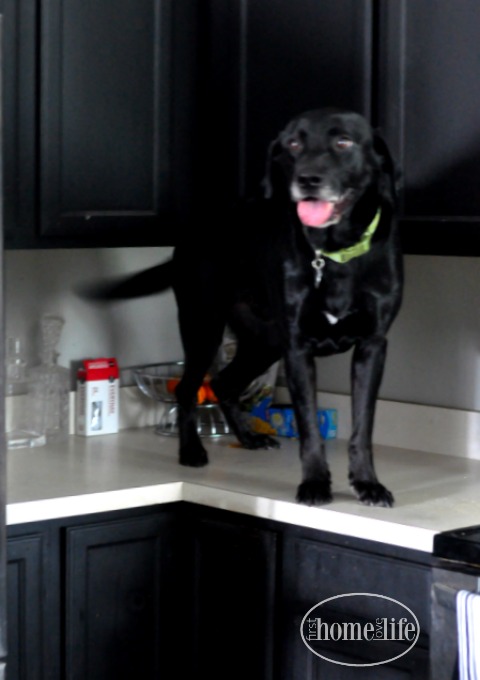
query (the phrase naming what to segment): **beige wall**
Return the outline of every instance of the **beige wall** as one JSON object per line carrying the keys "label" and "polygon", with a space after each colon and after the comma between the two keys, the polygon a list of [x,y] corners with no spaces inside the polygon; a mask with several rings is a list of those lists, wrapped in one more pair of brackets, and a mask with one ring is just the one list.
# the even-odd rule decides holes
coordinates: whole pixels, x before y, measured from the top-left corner
{"label": "beige wall", "polygon": [[181,359],[181,347],[177,328],[176,309],[173,294],[169,292],[134,301],[120,301],[104,305],[81,300],[74,292],[75,286],[97,278],[115,276],[129,272],[135,272],[168,258],[172,248],[131,248],[125,249],[18,251],[6,251],[5,256],[6,319],[7,336],[18,336],[25,339],[32,361],[36,355],[38,321],[43,313],[60,314],[66,320],[59,348],[60,354],[59,362],[67,366],[86,357],[115,356],[122,367]]}
{"label": "beige wall", "polygon": [[[480,411],[480,258],[406,256],[405,261],[405,289],[403,306],[389,334],[389,351],[381,395],[386,399]],[[338,356],[319,361],[318,381],[322,390],[346,392],[348,388],[349,357]]]}
{"label": "beige wall", "polygon": [[[123,249],[28,251],[9,251],[5,253],[6,305],[6,326],[8,335],[18,335],[27,339],[33,351],[35,328],[41,315],[47,311],[64,315],[66,323],[60,347],[63,365],[90,356],[115,355],[122,366],[174,360],[181,357],[174,298],[171,292],[133,301],[125,301],[103,306],[80,300],[73,292],[74,286],[91,278],[137,271],[168,258],[171,248],[131,248]],[[386,399],[480,411],[480,258],[407,256],[404,304],[390,334],[389,356],[381,395]],[[318,383],[321,390],[344,393],[348,392],[349,354],[319,360]]]}

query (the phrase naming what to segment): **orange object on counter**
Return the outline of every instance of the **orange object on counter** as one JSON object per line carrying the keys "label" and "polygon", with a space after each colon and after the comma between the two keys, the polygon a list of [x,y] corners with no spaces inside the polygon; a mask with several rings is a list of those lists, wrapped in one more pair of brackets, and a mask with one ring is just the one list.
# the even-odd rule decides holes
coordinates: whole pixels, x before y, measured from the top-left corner
{"label": "orange object on counter", "polygon": [[209,382],[205,383],[204,383],[203,387],[204,387],[206,395],[206,400],[212,403],[217,403],[218,401],[217,397],[216,396],[211,387]]}
{"label": "orange object on counter", "polygon": [[[210,385],[210,381],[205,381],[199,389],[197,393],[197,403],[202,404],[206,402],[213,403],[217,403],[217,399]],[[174,394],[177,386],[180,382],[180,378],[173,378],[168,380],[166,386],[167,390],[170,394]]]}
{"label": "orange object on counter", "polygon": [[197,393],[197,403],[199,404],[203,404],[206,400],[206,391],[204,386],[202,385],[199,389]]}
{"label": "orange object on counter", "polygon": [[173,378],[167,381],[167,391],[172,394],[174,394],[176,388],[180,381],[180,379],[178,378]]}

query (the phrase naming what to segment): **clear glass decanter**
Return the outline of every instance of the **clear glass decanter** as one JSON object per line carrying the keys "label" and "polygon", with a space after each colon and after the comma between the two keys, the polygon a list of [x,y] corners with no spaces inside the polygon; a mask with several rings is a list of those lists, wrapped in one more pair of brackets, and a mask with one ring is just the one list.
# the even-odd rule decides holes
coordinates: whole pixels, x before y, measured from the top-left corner
{"label": "clear glass decanter", "polygon": [[37,408],[37,401],[34,393],[32,380],[28,370],[27,363],[23,350],[23,342],[18,338],[8,338],[7,342],[6,365],[6,440],[8,449],[13,449],[42,446],[46,443],[44,427],[44,417],[42,411]]}
{"label": "clear glass decanter", "polygon": [[36,396],[36,408],[42,410],[44,421],[44,426],[47,443],[66,440],[69,432],[69,403],[70,381],[69,370],[57,363],[59,354],[56,349],[65,321],[60,317],[52,315],[44,315],[41,320],[40,328],[41,334],[41,363],[32,369],[31,374],[34,392]]}

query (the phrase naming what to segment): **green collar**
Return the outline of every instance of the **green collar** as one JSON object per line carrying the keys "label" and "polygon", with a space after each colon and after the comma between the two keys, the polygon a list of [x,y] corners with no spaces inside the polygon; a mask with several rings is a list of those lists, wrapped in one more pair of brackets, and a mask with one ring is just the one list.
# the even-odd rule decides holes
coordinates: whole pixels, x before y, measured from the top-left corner
{"label": "green collar", "polygon": [[379,208],[376,213],[373,220],[364,232],[357,243],[349,247],[333,252],[329,252],[321,250],[315,250],[317,256],[322,255],[338,263],[345,263],[368,252],[370,249],[372,237],[376,230],[381,218],[381,208]]}
{"label": "green collar", "polygon": [[318,287],[322,277],[322,271],[325,264],[324,259],[325,257],[338,263],[346,263],[353,259],[366,253],[370,250],[372,237],[376,230],[380,221],[381,215],[381,208],[379,207],[371,223],[366,229],[357,243],[346,248],[333,252],[326,251],[319,249],[315,249],[315,257],[311,264],[316,271],[316,286]]}

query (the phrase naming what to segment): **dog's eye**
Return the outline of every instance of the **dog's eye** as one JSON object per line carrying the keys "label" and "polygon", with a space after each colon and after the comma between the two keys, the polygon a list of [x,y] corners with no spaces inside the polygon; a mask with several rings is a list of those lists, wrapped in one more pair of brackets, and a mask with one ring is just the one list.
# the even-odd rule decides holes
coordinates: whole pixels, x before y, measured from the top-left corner
{"label": "dog's eye", "polygon": [[352,139],[346,135],[343,135],[338,137],[335,141],[335,147],[339,150],[343,151],[348,149],[352,147],[354,143]]}
{"label": "dog's eye", "polygon": [[287,141],[287,145],[289,150],[295,153],[301,151],[303,147],[301,143],[298,139],[294,138],[291,139]]}

